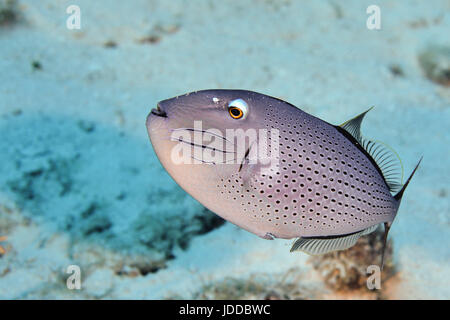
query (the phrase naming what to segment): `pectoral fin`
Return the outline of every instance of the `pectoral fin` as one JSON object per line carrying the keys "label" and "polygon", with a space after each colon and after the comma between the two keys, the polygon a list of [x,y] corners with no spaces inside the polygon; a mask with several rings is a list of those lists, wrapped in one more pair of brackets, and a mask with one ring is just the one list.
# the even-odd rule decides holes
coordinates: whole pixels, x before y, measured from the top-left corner
{"label": "pectoral fin", "polygon": [[301,238],[297,239],[291,248],[290,252],[297,251],[302,251],[309,254],[314,255],[319,255],[324,254],[335,251],[344,250],[349,248],[356,244],[357,241],[361,236],[369,234],[377,229],[378,225],[375,225],[368,228],[358,232],[346,235],[342,235],[334,237],[315,237]]}

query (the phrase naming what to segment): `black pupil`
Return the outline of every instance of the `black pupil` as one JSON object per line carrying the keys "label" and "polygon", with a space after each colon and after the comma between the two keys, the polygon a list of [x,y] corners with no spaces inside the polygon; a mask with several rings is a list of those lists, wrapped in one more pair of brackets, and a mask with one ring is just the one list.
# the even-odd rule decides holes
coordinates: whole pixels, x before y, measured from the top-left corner
{"label": "black pupil", "polygon": [[232,109],[230,111],[232,115],[236,117],[240,116],[241,112],[238,108],[230,108]]}

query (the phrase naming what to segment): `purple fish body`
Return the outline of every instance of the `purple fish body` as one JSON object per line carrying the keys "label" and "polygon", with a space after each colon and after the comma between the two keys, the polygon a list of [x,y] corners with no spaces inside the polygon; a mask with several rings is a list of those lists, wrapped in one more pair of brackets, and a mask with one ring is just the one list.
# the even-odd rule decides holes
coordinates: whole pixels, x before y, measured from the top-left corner
{"label": "purple fish body", "polygon": [[[398,211],[402,195],[412,175],[405,184],[401,184],[402,166],[396,154],[387,146],[362,137],[360,133],[361,122],[367,111],[337,127],[309,114],[282,100],[253,92],[241,90],[204,90],[162,101],[150,114],[147,120],[149,136],[160,161],[172,177],[189,193],[212,211],[235,224],[266,239],[281,238],[299,238],[291,249],[316,254],[345,249],[353,245],[359,237],[375,230],[378,225],[383,224],[387,233]],[[180,144],[191,147],[198,164],[173,164],[173,149]],[[251,130],[268,133],[266,141],[261,134],[248,138],[243,155],[237,152],[238,138]],[[270,166],[259,159],[260,155],[256,150],[263,142],[270,151]],[[209,141],[216,140],[214,147],[204,142],[194,142],[188,138],[199,132]],[[217,161],[216,155],[235,156],[234,161]],[[228,130],[241,130],[240,135],[229,137],[224,133]],[[182,132],[185,137],[173,139],[173,134]],[[201,129],[195,127],[195,121],[201,121]]]}
{"label": "purple fish body", "polygon": [[[378,223],[390,222],[394,219],[398,206],[398,201],[391,195],[388,187],[381,173],[363,152],[339,130],[328,123],[306,113],[295,107],[288,107],[281,112],[270,103],[266,109],[265,125],[267,129],[278,128],[280,132],[280,170],[272,175],[253,176],[250,187],[254,189],[258,200],[262,200],[257,207],[249,208],[245,211],[256,219],[264,220],[273,226],[278,231],[272,233],[275,237],[290,238],[304,236],[326,236],[344,234],[364,229]],[[249,198],[250,190],[246,190],[246,196],[237,198],[244,207]],[[237,189],[230,189],[234,191],[229,196],[229,202],[235,198]],[[226,190],[231,188],[225,184]],[[239,173],[234,176],[239,179]]]}

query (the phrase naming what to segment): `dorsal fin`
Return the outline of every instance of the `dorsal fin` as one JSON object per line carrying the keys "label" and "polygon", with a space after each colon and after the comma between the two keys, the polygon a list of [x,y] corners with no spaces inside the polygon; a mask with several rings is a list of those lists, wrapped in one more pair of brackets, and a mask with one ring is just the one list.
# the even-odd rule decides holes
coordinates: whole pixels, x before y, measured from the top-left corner
{"label": "dorsal fin", "polygon": [[361,124],[364,117],[368,112],[374,108],[373,106],[367,110],[359,115],[345,122],[338,127],[340,127],[345,130],[362,145],[362,137],[360,131]]}
{"label": "dorsal fin", "polygon": [[345,122],[336,128],[361,149],[368,157],[372,162],[383,177],[386,184],[391,192],[396,192],[402,187],[403,171],[403,166],[400,158],[396,152],[389,146],[383,142],[367,139],[362,136],[360,129],[363,118],[373,107],[372,107],[354,118]]}

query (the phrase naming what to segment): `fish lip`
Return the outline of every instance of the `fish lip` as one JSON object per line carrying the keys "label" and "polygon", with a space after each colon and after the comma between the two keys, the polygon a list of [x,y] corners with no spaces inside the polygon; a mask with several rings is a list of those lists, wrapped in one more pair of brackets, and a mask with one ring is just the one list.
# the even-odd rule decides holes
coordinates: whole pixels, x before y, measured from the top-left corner
{"label": "fish lip", "polygon": [[154,108],[151,110],[151,114],[155,115],[155,116],[167,118],[167,114],[165,110],[161,107],[160,103],[158,103],[156,108]]}

